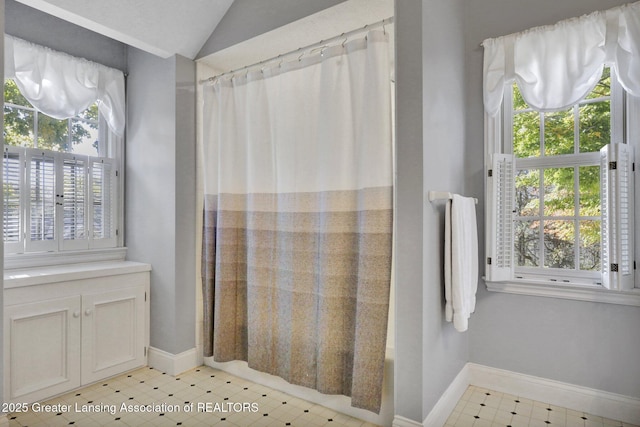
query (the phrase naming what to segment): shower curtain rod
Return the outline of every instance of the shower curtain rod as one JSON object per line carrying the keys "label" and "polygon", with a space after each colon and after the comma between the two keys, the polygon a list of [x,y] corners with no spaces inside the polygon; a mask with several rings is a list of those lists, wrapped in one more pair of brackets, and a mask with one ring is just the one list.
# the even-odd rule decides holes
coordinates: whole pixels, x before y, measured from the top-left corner
{"label": "shower curtain rod", "polygon": [[261,65],[265,64],[278,59],[284,60],[284,58],[294,54],[300,54],[300,58],[310,51],[319,47],[324,47],[328,44],[344,38],[345,43],[349,37],[375,27],[384,26],[388,24],[392,24],[394,20],[393,16],[382,20],[351,31],[340,34],[325,40],[321,40],[317,42],[288,52],[256,63],[222,73],[218,75],[205,79],[199,81],[199,84],[205,84],[227,75],[231,75]]}

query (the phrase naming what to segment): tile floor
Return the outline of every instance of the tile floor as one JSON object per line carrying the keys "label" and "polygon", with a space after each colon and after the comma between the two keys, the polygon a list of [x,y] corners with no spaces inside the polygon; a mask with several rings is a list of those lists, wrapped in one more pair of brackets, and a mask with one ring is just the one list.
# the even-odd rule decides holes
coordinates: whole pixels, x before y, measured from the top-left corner
{"label": "tile floor", "polygon": [[81,427],[108,426],[152,427],[173,426],[229,426],[233,427],[288,426],[316,427],[323,426],[373,427],[373,425],[326,408],[202,365],[175,378],[150,368],[144,368],[107,380],[50,400],[23,413],[12,413],[8,415],[10,427],[43,426],[51,427],[72,425]]}
{"label": "tile floor", "polygon": [[474,386],[470,386],[465,393],[448,419],[445,427],[545,427],[549,426],[576,427],[639,427],[630,424],[604,418],[544,403],[497,392]]}

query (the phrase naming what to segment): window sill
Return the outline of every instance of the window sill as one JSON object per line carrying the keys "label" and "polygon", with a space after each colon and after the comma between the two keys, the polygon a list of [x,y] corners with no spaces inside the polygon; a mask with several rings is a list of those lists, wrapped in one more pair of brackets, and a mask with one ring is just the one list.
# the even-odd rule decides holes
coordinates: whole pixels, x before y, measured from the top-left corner
{"label": "window sill", "polygon": [[546,281],[526,280],[521,280],[516,279],[506,282],[493,282],[485,281],[488,291],[525,295],[556,298],[633,306],[640,306],[640,288],[626,291],[617,291],[607,290],[599,286],[587,285],[557,284],[550,284]]}
{"label": "window sill", "polygon": [[108,277],[152,271],[149,264],[127,261],[103,261],[98,262],[40,267],[36,268],[18,269],[4,272],[4,289],[21,288],[31,286],[43,285],[104,277]]}
{"label": "window sill", "polygon": [[29,268],[63,265],[109,261],[124,261],[127,251],[126,247],[115,248],[97,249],[82,251],[68,251],[54,252],[34,253],[6,254],[4,258],[4,270],[24,269]]}

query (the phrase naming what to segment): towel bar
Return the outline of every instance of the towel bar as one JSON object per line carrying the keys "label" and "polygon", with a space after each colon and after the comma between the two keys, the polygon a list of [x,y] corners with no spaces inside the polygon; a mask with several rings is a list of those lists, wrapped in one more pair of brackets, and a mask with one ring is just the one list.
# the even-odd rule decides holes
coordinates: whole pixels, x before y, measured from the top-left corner
{"label": "towel bar", "polygon": [[[432,202],[438,200],[442,200],[451,199],[453,198],[453,194],[449,192],[438,191],[434,191],[432,190],[428,192],[428,197],[430,202]],[[476,204],[478,203],[478,199],[474,197],[474,200]]]}

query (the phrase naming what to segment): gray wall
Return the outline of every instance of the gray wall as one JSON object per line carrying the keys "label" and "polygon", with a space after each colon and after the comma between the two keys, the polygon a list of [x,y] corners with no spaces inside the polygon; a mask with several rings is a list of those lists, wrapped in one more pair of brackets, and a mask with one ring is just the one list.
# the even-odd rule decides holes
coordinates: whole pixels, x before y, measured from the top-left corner
{"label": "gray wall", "polygon": [[180,56],[163,59],[129,47],[128,112],[126,159],[126,242],[129,260],[151,263],[153,270],[151,276],[151,346],[173,354],[177,354],[195,347],[195,237],[193,228],[195,214],[195,63]]}
{"label": "gray wall", "polygon": [[[637,362],[640,351],[640,308],[626,306],[504,294],[487,292],[481,281],[476,312],[471,318],[470,361],[481,364],[640,398],[640,366]],[[479,45],[485,38],[508,34],[539,25],[552,24],[560,20],[624,4],[627,0],[539,0],[535,2],[504,0],[481,0],[465,2],[466,67],[468,95],[465,168],[469,193],[483,200],[483,155],[482,50]],[[483,224],[483,214],[478,218]]]}
{"label": "gray wall", "polygon": [[[466,194],[464,170],[466,107],[464,75],[465,65],[463,7],[470,2],[463,0],[423,0],[423,29],[422,33],[423,47],[423,106],[424,182],[423,195],[431,189]],[[443,256],[444,202],[424,202],[423,305],[423,417],[428,414],[446,389],[468,360],[468,332],[461,333],[456,331],[451,323],[445,321],[444,316]]]}
{"label": "gray wall", "polygon": [[422,7],[421,2],[408,2],[404,0],[395,0],[395,18],[396,106],[396,208],[395,212],[396,224],[395,354],[394,371],[395,413],[418,422],[423,421],[422,403],[423,333],[423,241],[422,237],[423,207],[423,142],[422,55]]}
{"label": "gray wall", "polygon": [[126,46],[119,42],[47,14],[12,0],[6,0],[5,7],[5,29],[6,33],[25,40],[76,56],[80,57],[125,71],[126,67]]}
{"label": "gray wall", "polygon": [[311,1],[289,0],[235,0],[219,24],[204,45],[196,58],[201,58],[223,49],[285,25],[345,1],[346,0],[315,0]]}

